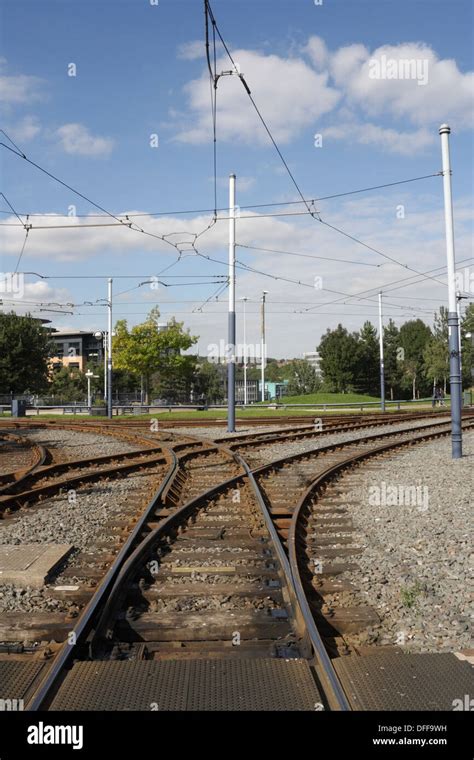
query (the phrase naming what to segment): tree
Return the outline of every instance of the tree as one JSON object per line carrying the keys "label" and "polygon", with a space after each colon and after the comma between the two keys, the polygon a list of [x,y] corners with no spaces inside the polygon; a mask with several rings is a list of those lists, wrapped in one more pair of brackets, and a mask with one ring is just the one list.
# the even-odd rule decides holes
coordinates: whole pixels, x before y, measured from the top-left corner
{"label": "tree", "polygon": [[[474,304],[469,304],[461,321],[462,349],[462,365],[463,387],[467,388],[471,388],[473,384],[473,376],[472,374],[474,362]],[[468,339],[467,334],[471,335]]]}
{"label": "tree", "polygon": [[321,340],[318,348],[321,358],[321,367],[325,382],[334,392],[347,392],[354,384],[358,367],[358,343],[357,336],[348,332],[340,323],[335,330],[328,330]]}
{"label": "tree", "polygon": [[295,359],[285,367],[286,378],[289,380],[288,389],[288,395],[305,395],[317,392],[321,385],[321,379],[309,362],[303,359]]}
{"label": "tree", "polygon": [[378,395],[380,392],[380,381],[379,346],[377,332],[374,326],[368,321],[366,321],[359,333],[358,354],[357,381],[357,385],[360,391],[372,395]]}
{"label": "tree", "polygon": [[423,354],[424,366],[424,373],[434,387],[439,379],[443,379],[444,391],[446,391],[447,378],[449,377],[449,357],[448,334],[448,310],[444,307],[440,307],[439,313],[435,314],[434,320],[433,335],[425,347]]}
{"label": "tree", "polygon": [[265,377],[266,381],[271,382],[281,382],[283,378],[282,372],[282,368],[278,366],[277,360],[273,359],[267,359],[267,365],[265,369]]}
{"label": "tree", "polygon": [[219,403],[223,401],[225,396],[225,379],[227,371],[227,365],[217,364],[208,361],[204,361],[199,366],[194,375],[193,384],[195,398],[198,400],[202,399],[211,404]]}
{"label": "tree", "polygon": [[29,393],[40,393],[47,387],[49,371],[49,358],[52,350],[51,346],[50,333],[40,322],[29,315],[20,316],[13,312],[5,314],[0,314],[0,388],[2,392],[18,394]]}
{"label": "tree", "polygon": [[126,320],[121,320],[116,323],[115,334],[113,339],[114,367],[134,373],[138,378],[142,378],[148,401],[148,391],[152,375],[156,388],[176,389],[176,382],[180,381],[189,376],[192,361],[191,357],[181,355],[181,351],[189,349],[198,339],[190,335],[189,331],[183,331],[183,323],[179,323],[172,319],[164,330],[159,328],[159,310],[156,306],[150,313],[145,322],[135,326],[129,331]]}
{"label": "tree", "polygon": [[396,393],[398,398],[402,377],[402,368],[400,358],[400,332],[391,318],[388,323],[384,328],[384,370],[386,387],[389,388],[391,400],[394,400],[394,394]]}
{"label": "tree", "polygon": [[[420,319],[405,322],[400,329],[400,345],[403,350],[402,368],[403,372],[403,379],[402,383],[405,388],[411,387],[412,394],[412,398],[416,400],[417,386],[422,386],[424,361],[423,358],[424,351],[432,336],[431,329]],[[425,382],[425,389],[428,391],[429,386]]]}
{"label": "tree", "polygon": [[80,372],[77,368],[71,368],[64,366],[54,370],[53,371],[52,377],[48,393],[66,402],[79,401],[84,400],[87,394],[87,380],[84,374]]}

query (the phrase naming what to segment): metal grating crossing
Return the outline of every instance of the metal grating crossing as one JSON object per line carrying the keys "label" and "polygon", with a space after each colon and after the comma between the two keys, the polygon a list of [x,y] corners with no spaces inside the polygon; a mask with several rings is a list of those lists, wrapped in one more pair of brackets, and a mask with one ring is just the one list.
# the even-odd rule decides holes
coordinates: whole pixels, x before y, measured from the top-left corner
{"label": "metal grating crossing", "polygon": [[290,659],[261,658],[257,659],[133,661],[118,662],[114,661],[76,663],[67,676],[51,706],[53,710],[113,710],[208,711],[305,711],[317,709],[321,700],[308,664],[304,659]]}
{"label": "metal grating crossing", "polygon": [[335,659],[333,663],[353,710],[417,711],[428,710],[453,710],[453,701],[474,694],[474,669],[468,662],[459,660],[453,653],[433,653],[410,654],[386,652],[363,656],[348,656]]}
{"label": "metal grating crossing", "polygon": [[5,703],[9,704],[9,701],[24,699],[31,685],[37,678],[46,663],[38,661],[26,662],[12,659],[0,661],[0,709],[11,709],[9,706],[5,707]]}

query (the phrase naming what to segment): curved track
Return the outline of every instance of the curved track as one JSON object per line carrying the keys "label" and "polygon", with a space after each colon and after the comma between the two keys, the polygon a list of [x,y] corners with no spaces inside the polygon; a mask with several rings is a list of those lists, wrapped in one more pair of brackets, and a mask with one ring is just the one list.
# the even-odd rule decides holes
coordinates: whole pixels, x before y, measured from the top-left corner
{"label": "curved track", "polygon": [[[316,498],[343,470],[399,448],[450,433],[450,423],[437,420],[420,428],[415,422],[408,430],[381,431],[293,454],[260,466],[253,449],[304,437],[321,436],[321,431],[299,429],[276,433],[239,436],[221,441],[194,439],[164,441],[155,453],[168,467],[161,484],[76,621],[67,627],[75,644],[63,643],[40,683],[30,694],[28,708],[60,707],[61,685],[72,662],[94,661],[144,663],[220,661],[238,660],[244,668],[257,661],[263,668],[282,660],[304,664],[322,708],[348,710],[348,703],[330,658],[340,653],[329,633],[321,602],[321,584],[337,586],[337,559],[355,552],[342,534],[346,515],[338,505],[315,507]],[[318,557],[335,560],[331,569],[315,580],[309,550],[316,530]],[[348,429],[339,423],[326,432],[341,432]],[[252,452],[253,472],[244,457]],[[463,425],[472,427],[472,420],[466,419]],[[376,429],[382,421],[372,421]]]}

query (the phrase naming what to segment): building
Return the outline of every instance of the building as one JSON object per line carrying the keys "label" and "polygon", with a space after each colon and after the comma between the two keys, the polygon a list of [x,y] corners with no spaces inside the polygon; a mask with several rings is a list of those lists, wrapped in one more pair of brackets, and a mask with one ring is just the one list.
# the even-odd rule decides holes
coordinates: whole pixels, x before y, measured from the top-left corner
{"label": "building", "polygon": [[97,339],[93,332],[79,331],[72,331],[64,332],[58,331],[51,334],[51,339],[55,346],[55,350],[51,360],[53,369],[57,369],[63,366],[73,369],[79,369],[82,373],[86,370],[88,362],[99,363],[104,361],[104,356],[103,337]]}
{"label": "building", "polygon": [[[249,404],[254,403],[260,400],[259,393],[259,381],[255,380],[247,380],[247,403]],[[235,397],[236,403],[244,403],[245,396],[244,391],[244,381],[237,379],[235,385]]]}
{"label": "building", "polygon": [[310,352],[303,352],[303,359],[307,361],[314,369],[319,376],[322,376],[321,363],[321,359],[320,355],[318,351],[314,351]]}
{"label": "building", "polygon": [[[280,401],[282,397],[288,395],[288,387],[289,381],[285,379],[284,381],[278,382],[265,381],[265,401]],[[261,381],[258,381],[259,391],[258,401],[262,400],[261,399]]]}

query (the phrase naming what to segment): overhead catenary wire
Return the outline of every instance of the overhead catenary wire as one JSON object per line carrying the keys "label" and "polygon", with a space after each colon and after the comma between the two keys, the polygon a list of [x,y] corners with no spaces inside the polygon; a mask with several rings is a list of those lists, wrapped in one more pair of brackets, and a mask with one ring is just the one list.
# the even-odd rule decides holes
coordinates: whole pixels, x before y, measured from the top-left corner
{"label": "overhead catenary wire", "polygon": [[[379,285],[353,294],[348,298],[352,299],[357,298],[365,299],[365,294],[372,294],[374,295],[382,289],[384,293],[404,287],[409,287],[412,285],[418,284],[424,280],[431,279],[429,276],[432,272],[441,272],[442,275],[446,269],[446,265],[444,265],[427,271],[426,273],[421,273],[416,277],[412,275],[406,278],[399,279],[388,283]],[[303,312],[312,311],[320,307],[320,306],[338,304],[345,299],[334,299],[336,300],[327,301],[322,304],[318,304],[303,310]],[[472,256],[459,261],[458,265],[472,260]],[[407,284],[407,280],[413,280],[415,281]]]}
{"label": "overhead catenary wire", "polygon": [[[143,234],[162,241],[173,247],[179,252],[179,248],[177,244],[167,239],[170,235],[159,235],[144,229],[131,220],[126,216],[123,220],[90,198],[31,159],[22,151],[18,147],[4,130],[0,128],[0,131],[13,146],[13,148],[5,143],[0,141],[0,146],[11,152],[18,157],[24,160],[29,164],[76,195],[118,222],[123,226],[129,228],[131,231]],[[212,227],[213,221],[203,230],[202,234]],[[194,243],[198,236],[198,233],[186,233],[194,237]],[[191,241],[189,245],[194,244]]]}
{"label": "overhead catenary wire", "polygon": [[[353,190],[330,195],[304,199],[305,200],[291,200],[252,204],[240,205],[240,210],[248,210],[257,208],[261,208],[298,205],[331,199],[358,194],[371,191],[441,176],[441,172],[437,172],[431,174]],[[116,212],[116,216],[120,218],[154,217],[159,216],[172,216],[198,214],[212,214],[214,209],[209,208],[203,209],[183,209],[152,212],[148,212],[130,213],[126,212],[120,213]],[[71,218],[71,214],[65,214],[46,212],[18,212],[20,217],[34,217],[39,216],[62,217]],[[74,218],[104,218],[104,214],[74,214]],[[216,208],[216,212],[228,212],[228,207]],[[0,209],[0,214],[7,214],[11,212],[6,210]]]}
{"label": "overhead catenary wire", "polygon": [[220,39],[225,51],[231,62],[235,72],[241,82],[251,101],[256,112],[272,143],[299,196],[306,207],[308,212],[312,215],[318,212],[312,211],[303,194],[299,186],[272,133],[252,96],[251,91],[244,77],[241,73],[233,58],[223,37],[220,31],[209,1],[210,0],[204,0],[206,14],[208,14],[214,29]]}
{"label": "overhead catenary wire", "polygon": [[375,264],[345,259],[336,258],[303,253],[292,252],[283,250],[266,248],[242,244],[237,244],[237,247],[250,250],[293,256],[315,259],[327,260],[332,262],[336,262],[373,267],[377,268],[383,266],[383,264]]}
{"label": "overhead catenary wire", "polygon": [[244,77],[239,70],[219,29],[210,5],[209,0],[204,0],[210,18],[223,45],[224,49],[232,64],[235,72],[238,76],[258,116],[277,152],[301,198],[305,203],[308,214],[315,219],[329,228],[384,257],[402,267],[419,274],[419,272],[411,267],[361,241],[361,240],[339,228],[322,220],[319,212],[311,209],[310,205],[306,202],[303,194],[282,153],[278,146],[272,133],[253,97],[250,89]]}

